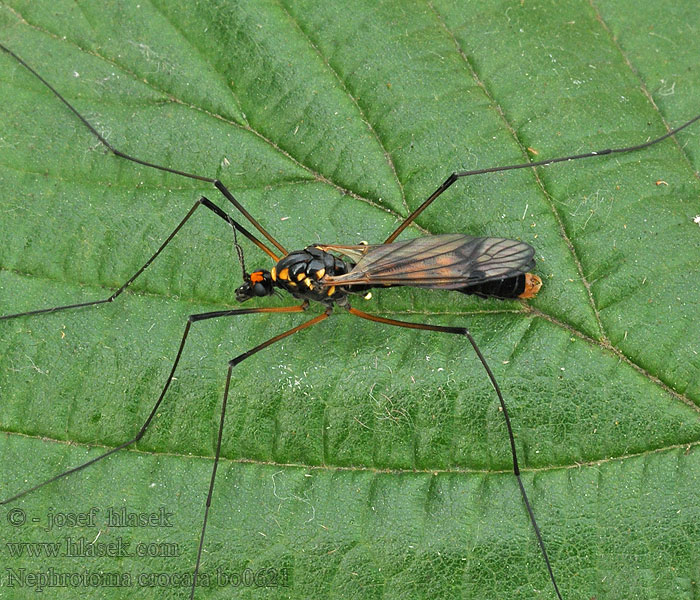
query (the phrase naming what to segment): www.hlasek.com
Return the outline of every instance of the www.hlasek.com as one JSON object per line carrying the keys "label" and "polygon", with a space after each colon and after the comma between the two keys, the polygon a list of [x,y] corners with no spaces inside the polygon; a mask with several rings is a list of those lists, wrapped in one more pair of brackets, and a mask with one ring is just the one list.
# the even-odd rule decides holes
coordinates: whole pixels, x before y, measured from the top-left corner
{"label": "www.hlasek.com", "polygon": [[33,558],[96,558],[103,557],[118,558],[141,557],[177,557],[182,555],[180,544],[172,542],[141,542],[133,543],[121,536],[100,542],[99,538],[80,536],[66,536],[57,541],[5,542],[5,548],[7,555],[10,559]]}

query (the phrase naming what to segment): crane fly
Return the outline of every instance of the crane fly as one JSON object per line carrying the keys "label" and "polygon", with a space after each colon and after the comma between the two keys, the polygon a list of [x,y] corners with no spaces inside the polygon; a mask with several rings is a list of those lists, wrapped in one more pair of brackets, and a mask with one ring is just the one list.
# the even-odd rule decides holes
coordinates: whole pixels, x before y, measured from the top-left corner
{"label": "crane fly", "polygon": [[[540,277],[530,271],[535,268],[533,247],[523,241],[494,237],[474,237],[458,233],[427,236],[396,242],[397,237],[447,189],[459,179],[469,176],[549,165],[554,163],[639,150],[664,140],[700,119],[699,115],[658,138],[637,145],[596,151],[533,162],[452,173],[419,207],[409,214],[382,244],[369,245],[364,243],[355,245],[314,244],[290,253],[251,215],[220,180],[168,167],[127,154],[116,148],[53,86],[11,49],[0,44],[0,49],[12,57],[50,90],[97,139],[105,148],[116,156],[136,164],[213,185],[258,233],[253,232],[204,196],[198,199],[161,245],[126,282],[104,299],[28,310],[2,316],[0,320],[26,318],[60,311],[93,307],[113,302],[153,263],[198,209],[203,207],[230,225],[244,281],[234,294],[238,302],[270,296],[281,289],[302,302],[291,306],[240,308],[193,314],[188,318],[167,379],[147,418],[135,436],[88,461],[73,467],[2,500],[0,504],[7,505],[36,490],[83,469],[139,441],[150,426],[173,380],[192,326],[201,321],[251,314],[304,312],[314,301],[324,307],[323,313],[264,341],[229,361],[219,419],[214,459],[206,497],[197,553],[192,572],[190,599],[195,597],[206,536],[206,530],[220,455],[224,424],[234,368],[243,361],[277,342],[326,320],[337,307],[353,316],[391,326],[465,336],[470,343],[495,391],[505,423],[509,440],[514,475],[555,595],[562,600],[557,577],[546,550],[545,537],[541,532],[521,477],[513,431],[505,400],[492,370],[468,329],[398,320],[364,312],[350,305],[352,296],[367,294],[373,288],[408,286],[472,294],[483,298],[514,299],[534,299],[543,283]],[[270,269],[247,270],[239,235],[251,242],[275,263]]]}
{"label": "crane fly", "polygon": [[[542,286],[541,278],[527,271],[534,267],[534,248],[527,243],[501,238],[474,237],[460,234],[437,235],[378,245],[363,245],[349,246],[318,244],[286,255],[271,271],[261,270],[243,275],[245,283],[236,292],[236,299],[240,302],[256,297],[270,296],[277,286],[299,299],[316,301],[329,305],[349,306],[347,297],[377,287],[407,286],[458,291],[466,294],[503,299],[533,298]],[[331,253],[336,252],[358,262],[345,262]]]}

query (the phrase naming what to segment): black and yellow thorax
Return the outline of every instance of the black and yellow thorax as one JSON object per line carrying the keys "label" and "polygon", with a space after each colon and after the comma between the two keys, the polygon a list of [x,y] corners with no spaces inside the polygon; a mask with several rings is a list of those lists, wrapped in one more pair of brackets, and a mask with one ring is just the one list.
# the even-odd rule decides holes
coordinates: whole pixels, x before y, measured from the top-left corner
{"label": "black and yellow thorax", "polygon": [[326,286],[322,284],[324,277],[344,275],[352,270],[354,264],[345,262],[341,259],[315,246],[309,246],[302,250],[293,252],[282,258],[270,272],[274,285],[287,291],[297,298],[317,301],[326,303],[338,301],[346,292],[336,286]]}

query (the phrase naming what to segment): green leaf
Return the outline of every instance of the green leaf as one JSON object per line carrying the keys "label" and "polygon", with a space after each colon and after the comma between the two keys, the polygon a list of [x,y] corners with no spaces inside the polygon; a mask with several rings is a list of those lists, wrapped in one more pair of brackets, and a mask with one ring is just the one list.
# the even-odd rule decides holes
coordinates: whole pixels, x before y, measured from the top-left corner
{"label": "green leaf", "polygon": [[[224,181],[246,208],[289,250],[313,243],[379,243],[452,172],[642,143],[699,113],[697,9],[691,3],[657,2],[269,2],[16,2],[0,4],[0,39],[58,89],[114,146],[139,158]],[[693,599],[700,575],[700,410],[698,247],[700,125],[643,151],[460,180],[436,201],[406,235],[453,232],[518,238],[534,245],[543,291],[530,303],[483,301],[448,292],[388,289],[355,306],[398,319],[470,327],[505,393],[525,481],[564,599]],[[514,477],[504,421],[488,379],[465,339],[362,322],[339,310],[322,324],[278,343],[235,368],[197,598],[555,598]],[[146,436],[136,446],[2,507],[1,588],[8,598],[188,598],[211,468],[228,360],[309,316],[255,315],[195,323],[174,382]],[[133,438],[149,413],[168,376],[188,315],[231,307],[241,276],[229,227],[205,212],[197,213],[158,260],[112,305],[0,322],[0,498],[5,498]],[[50,91],[6,53],[0,53],[0,315],[107,297],[140,267],[202,194],[229,210],[214,187],[114,158]],[[110,509],[154,516],[148,526],[122,527],[105,522]],[[246,243],[246,267],[270,267],[268,257]]]}

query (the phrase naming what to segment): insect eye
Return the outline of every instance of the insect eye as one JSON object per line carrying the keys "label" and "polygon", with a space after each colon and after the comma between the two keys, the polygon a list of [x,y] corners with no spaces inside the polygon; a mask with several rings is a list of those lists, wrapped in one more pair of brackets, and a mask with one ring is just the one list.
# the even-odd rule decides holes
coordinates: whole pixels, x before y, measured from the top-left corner
{"label": "insect eye", "polygon": [[269,294],[267,287],[262,282],[258,282],[253,285],[253,294],[260,297],[265,296]]}

